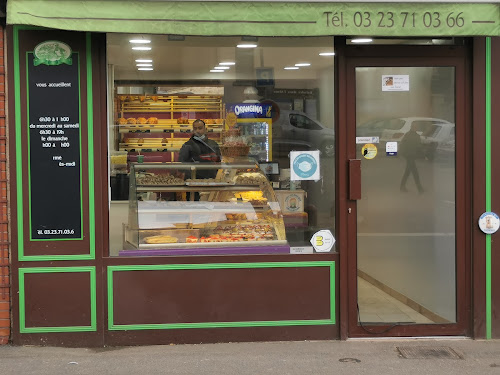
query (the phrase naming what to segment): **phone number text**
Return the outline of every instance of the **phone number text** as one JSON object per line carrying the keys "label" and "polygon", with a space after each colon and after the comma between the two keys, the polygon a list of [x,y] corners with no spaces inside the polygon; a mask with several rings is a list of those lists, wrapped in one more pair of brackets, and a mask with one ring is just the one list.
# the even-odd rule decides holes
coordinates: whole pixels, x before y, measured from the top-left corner
{"label": "phone number text", "polygon": [[345,12],[323,12],[326,22],[326,27],[345,27],[352,23],[355,27],[369,28],[373,27],[380,28],[391,28],[395,27],[412,28],[424,26],[426,28],[438,28],[442,27],[455,28],[462,28],[465,24],[465,20],[462,12],[451,12],[447,13],[433,12],[426,12],[422,13],[412,12],[373,12],[357,11],[353,13],[351,20]]}
{"label": "phone number text", "polygon": [[75,233],[75,230],[73,229],[46,229],[44,230],[37,230],[37,235],[71,235]]}

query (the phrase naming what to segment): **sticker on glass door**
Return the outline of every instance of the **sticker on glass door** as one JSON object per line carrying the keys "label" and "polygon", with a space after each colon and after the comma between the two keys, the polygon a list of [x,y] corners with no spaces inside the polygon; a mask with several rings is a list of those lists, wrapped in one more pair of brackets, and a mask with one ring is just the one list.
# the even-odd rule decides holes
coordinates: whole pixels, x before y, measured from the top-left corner
{"label": "sticker on glass door", "polygon": [[361,150],[362,154],[365,159],[374,159],[377,154],[377,147],[373,144],[365,144],[362,148]]}

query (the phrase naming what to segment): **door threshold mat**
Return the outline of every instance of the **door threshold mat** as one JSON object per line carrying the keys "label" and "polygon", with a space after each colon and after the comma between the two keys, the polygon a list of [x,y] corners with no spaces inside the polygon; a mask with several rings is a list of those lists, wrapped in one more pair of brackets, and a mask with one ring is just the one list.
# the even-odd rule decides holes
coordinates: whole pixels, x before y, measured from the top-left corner
{"label": "door threshold mat", "polygon": [[404,347],[396,347],[402,358],[409,359],[464,359],[463,355],[458,353],[450,347],[419,346],[408,346]]}

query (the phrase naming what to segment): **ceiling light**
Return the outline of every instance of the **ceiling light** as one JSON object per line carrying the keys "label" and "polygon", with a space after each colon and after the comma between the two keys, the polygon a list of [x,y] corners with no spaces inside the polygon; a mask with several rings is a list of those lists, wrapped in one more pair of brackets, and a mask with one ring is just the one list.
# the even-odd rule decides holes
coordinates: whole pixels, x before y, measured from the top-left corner
{"label": "ceiling light", "polygon": [[294,65],[297,67],[304,67],[309,66],[312,64],[308,63],[298,63]]}
{"label": "ceiling light", "polygon": [[143,39],[132,39],[134,40],[129,40],[130,43],[139,44],[146,44],[151,43],[151,40]]}
{"label": "ceiling light", "polygon": [[138,70],[143,71],[151,71],[154,69],[152,68],[148,68],[144,67],[144,68],[139,67]]}
{"label": "ceiling light", "polygon": [[153,65],[149,63],[139,63],[135,65],[138,67],[152,67]]}
{"label": "ceiling light", "polygon": [[140,63],[151,63],[154,61],[151,59],[136,59],[135,62]]}
{"label": "ceiling light", "polygon": [[374,40],[373,39],[367,38],[358,38],[354,39],[351,39],[351,42],[354,43],[370,43]]}
{"label": "ceiling light", "polygon": [[209,71],[211,72],[215,72],[220,73],[225,72],[225,70],[216,69],[213,69]]}
{"label": "ceiling light", "polygon": [[297,70],[300,68],[295,66],[291,67],[293,66],[289,66],[284,68],[286,70]]}
{"label": "ceiling light", "polygon": [[226,70],[231,68],[227,66],[217,66],[215,67],[214,68],[214,69],[221,70]]}
{"label": "ceiling light", "polygon": [[137,47],[132,47],[133,50],[149,50],[153,49],[151,47],[141,46],[135,46]]}
{"label": "ceiling light", "polygon": [[319,53],[319,56],[334,56],[335,54],[335,52],[323,52]]}
{"label": "ceiling light", "polygon": [[257,44],[243,43],[245,44],[239,44],[238,43],[237,48],[256,48],[257,46]]}
{"label": "ceiling light", "polygon": [[219,65],[224,66],[231,66],[235,65],[235,62],[231,62],[227,61],[229,62],[223,62],[219,63]]}

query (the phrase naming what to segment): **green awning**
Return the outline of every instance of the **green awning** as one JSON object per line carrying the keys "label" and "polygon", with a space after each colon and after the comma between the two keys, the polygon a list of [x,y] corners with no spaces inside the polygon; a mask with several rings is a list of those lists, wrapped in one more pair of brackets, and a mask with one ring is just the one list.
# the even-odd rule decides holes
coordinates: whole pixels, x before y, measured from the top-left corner
{"label": "green awning", "polygon": [[500,4],[496,3],[374,3],[300,2],[207,2],[95,0],[79,1],[75,0],[7,0],[7,24],[32,25],[58,29],[101,32],[200,35],[309,36],[345,35],[350,36],[391,36],[398,37],[421,36],[500,36]]}

